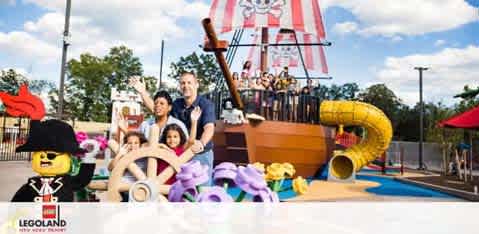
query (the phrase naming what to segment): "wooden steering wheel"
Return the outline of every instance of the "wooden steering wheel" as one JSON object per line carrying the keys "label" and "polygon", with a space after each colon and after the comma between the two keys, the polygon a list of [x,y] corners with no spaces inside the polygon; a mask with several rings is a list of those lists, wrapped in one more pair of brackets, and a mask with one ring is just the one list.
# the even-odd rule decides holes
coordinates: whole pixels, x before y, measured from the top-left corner
{"label": "wooden steering wheel", "polygon": [[[174,152],[162,148],[158,145],[138,149],[128,153],[121,158],[115,166],[110,175],[108,182],[107,199],[108,201],[117,202],[122,201],[119,192],[129,191],[130,197],[131,200],[139,202],[152,201],[167,201],[167,198],[163,195],[167,195],[171,186],[163,184],[176,172],[179,172],[180,166],[190,160],[195,155],[191,149],[186,150],[180,157],[176,156]],[[137,181],[131,184],[122,181],[122,177],[126,170],[127,170],[135,177]],[[170,165],[158,175],[156,175],[157,169],[157,159],[161,159]],[[147,158],[146,175],[135,162],[135,160]]]}
{"label": "wooden steering wheel", "polygon": [[[107,182],[103,181],[94,181],[90,183],[88,187],[95,190],[107,190],[107,201],[112,202],[121,202],[120,192],[124,192],[128,191],[130,196],[130,200],[137,202],[157,201],[164,202],[168,201],[164,195],[168,195],[171,185],[164,184],[168,179],[180,170],[180,166],[190,160],[196,153],[192,150],[198,147],[190,147],[180,156],[176,156],[174,152],[163,148],[161,145],[155,144],[156,145],[141,148],[130,152],[124,155],[117,163],[113,169]],[[156,176],[157,168],[157,159],[161,159],[170,165],[159,174]],[[137,180],[133,183],[127,183],[121,180],[127,169]],[[143,158],[147,158],[146,175],[134,161]]]}

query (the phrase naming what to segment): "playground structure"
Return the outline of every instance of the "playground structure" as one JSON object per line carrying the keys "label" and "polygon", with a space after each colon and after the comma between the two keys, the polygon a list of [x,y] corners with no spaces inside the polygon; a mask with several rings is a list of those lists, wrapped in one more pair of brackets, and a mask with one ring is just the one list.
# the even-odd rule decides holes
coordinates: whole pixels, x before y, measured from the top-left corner
{"label": "playground structure", "polygon": [[[321,123],[327,125],[362,126],[368,134],[361,143],[346,150],[335,151],[330,160],[330,155],[334,140],[334,129],[319,125],[292,123],[285,123],[278,121],[263,121],[253,124],[243,124],[235,126],[225,124],[216,131],[215,144],[227,149],[218,155],[220,160],[231,159],[228,149],[228,142],[238,149],[238,144],[246,145],[247,152],[247,158],[241,157],[239,163],[255,162],[270,163],[274,161],[283,161],[290,162],[297,168],[300,175],[308,177],[316,174],[321,166],[329,161],[329,177],[339,180],[345,180],[354,179],[354,174],[386,150],[392,137],[392,127],[389,120],[382,111],[371,105],[365,103],[346,101],[323,101],[320,106],[319,118]],[[241,97],[233,82],[232,76],[222,52],[227,50],[228,43],[224,41],[219,41],[214,30],[211,20],[208,18],[203,20],[203,26],[208,39],[204,45],[205,51],[214,52],[223,74],[235,107],[240,109],[244,107]],[[240,139],[244,135],[245,141],[228,141],[227,135],[235,132]],[[292,151],[292,149],[302,148],[304,152]],[[290,144],[298,144],[297,148]],[[311,142],[315,138],[320,140]]]}

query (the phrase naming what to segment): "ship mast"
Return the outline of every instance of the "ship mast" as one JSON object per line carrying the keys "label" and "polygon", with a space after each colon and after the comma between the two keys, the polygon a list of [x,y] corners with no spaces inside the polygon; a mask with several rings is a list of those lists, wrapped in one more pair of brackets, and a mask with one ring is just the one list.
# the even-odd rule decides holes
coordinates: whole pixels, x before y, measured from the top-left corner
{"label": "ship mast", "polygon": [[[268,29],[267,27],[263,27],[261,31],[261,48],[260,65],[261,73],[262,73],[267,71],[268,59],[268,42],[269,44],[268,35]],[[260,78],[261,76],[261,74],[260,73]]]}

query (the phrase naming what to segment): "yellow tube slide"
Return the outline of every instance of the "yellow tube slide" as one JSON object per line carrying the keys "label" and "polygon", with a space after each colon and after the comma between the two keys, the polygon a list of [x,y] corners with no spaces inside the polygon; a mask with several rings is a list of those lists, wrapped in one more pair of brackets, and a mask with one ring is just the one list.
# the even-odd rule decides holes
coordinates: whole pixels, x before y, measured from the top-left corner
{"label": "yellow tube slide", "polygon": [[384,113],[379,109],[372,105],[365,103],[353,101],[322,101],[320,108],[320,119],[322,124],[329,125],[361,126],[366,130],[366,137],[360,143],[345,150],[335,151],[330,163],[330,173],[335,177],[339,179],[346,179],[350,177],[354,171],[358,171],[364,166],[368,164],[382,154],[388,147],[392,137],[392,126],[390,121]]}

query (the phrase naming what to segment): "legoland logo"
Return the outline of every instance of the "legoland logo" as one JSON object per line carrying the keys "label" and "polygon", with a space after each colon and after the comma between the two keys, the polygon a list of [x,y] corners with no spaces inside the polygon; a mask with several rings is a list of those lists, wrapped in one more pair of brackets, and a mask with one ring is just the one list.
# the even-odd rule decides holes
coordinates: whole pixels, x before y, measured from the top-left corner
{"label": "legoland logo", "polygon": [[18,228],[20,233],[33,232],[63,233],[66,232],[67,220],[61,219],[60,206],[55,204],[51,204],[47,205],[42,205],[41,219],[18,219]]}

